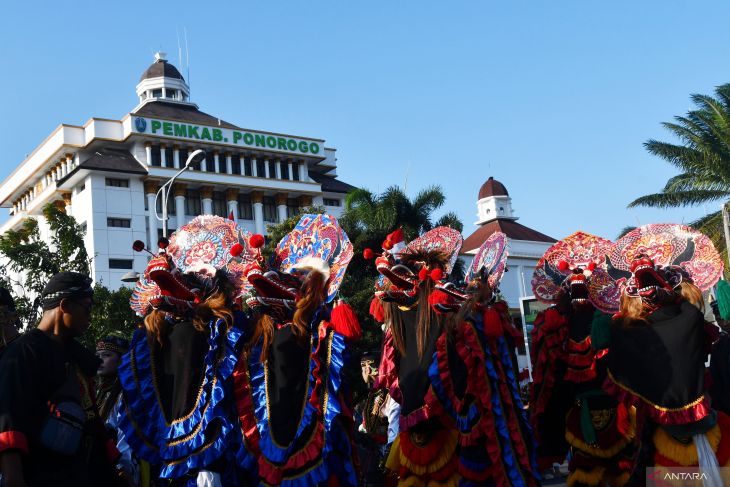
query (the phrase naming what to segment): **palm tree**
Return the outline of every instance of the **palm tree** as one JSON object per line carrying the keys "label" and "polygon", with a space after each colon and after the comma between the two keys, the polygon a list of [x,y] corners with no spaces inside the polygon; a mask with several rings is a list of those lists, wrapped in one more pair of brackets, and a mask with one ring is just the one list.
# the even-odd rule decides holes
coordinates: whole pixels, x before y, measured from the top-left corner
{"label": "palm tree", "polygon": [[357,189],[348,194],[345,201],[345,212],[342,219],[361,231],[369,233],[386,234],[394,230],[398,226],[402,226],[407,240],[411,239],[426,231],[438,226],[447,225],[461,231],[463,226],[456,214],[452,212],[447,213],[434,222],[432,214],[445,203],[445,197],[442,190],[439,186],[431,186],[419,192],[412,201],[398,186],[391,186],[378,196],[365,189]]}
{"label": "palm tree", "polygon": [[[715,201],[727,202],[730,198],[730,84],[725,84],[716,88],[715,97],[697,94],[690,96],[697,108],[688,112],[685,117],[677,116],[674,123],[666,122],[662,124],[681,141],[680,145],[650,139],[644,145],[649,152],[662,158],[682,171],[668,180],[661,192],[640,197],[630,203],[629,207],[644,206],[668,208],[702,204]],[[709,236],[720,250],[726,254],[722,221],[722,211],[715,211],[689,224]]]}

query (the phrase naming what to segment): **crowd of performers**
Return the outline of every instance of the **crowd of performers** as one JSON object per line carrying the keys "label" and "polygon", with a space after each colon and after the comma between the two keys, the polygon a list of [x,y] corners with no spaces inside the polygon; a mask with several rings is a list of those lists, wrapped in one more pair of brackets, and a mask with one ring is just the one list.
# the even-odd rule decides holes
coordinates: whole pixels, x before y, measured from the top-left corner
{"label": "crowd of performers", "polygon": [[[646,466],[701,466],[721,486],[720,466],[730,465],[730,418],[714,408],[705,379],[705,362],[719,336],[705,320],[703,294],[719,280],[724,265],[708,237],[682,225],[646,225],[614,242],[577,232],[551,246],[539,262],[532,281],[535,297],[551,306],[537,316],[532,334],[532,382],[528,401],[523,401],[516,351],[523,338],[498,290],[508,256],[507,236],[495,232],[478,249],[461,284],[449,280],[463,240],[458,231],[440,226],[406,243],[402,230],[393,231],[378,250],[365,250],[381,277],[374,283],[370,313],[384,330],[382,350],[362,354],[360,366],[367,389],[360,404],[352,405],[353,382],[346,372],[362,330],[354,311],[337,296],[353,252],[352,244],[333,216],[305,214],[267,257],[262,236],[248,234],[230,220],[202,215],[161,241],[154,253],[137,241],[134,250],[153,254],[130,302],[144,322],[129,341],[111,335],[98,343],[97,391],[69,394],[67,390],[87,383],[89,360],[53,361],[31,354],[33,339],[50,351],[55,346],[33,331],[11,339],[0,357],[0,469],[9,485],[113,485],[101,479],[111,471],[114,485],[225,486],[250,485],[329,486],[540,486],[542,472],[569,459],[568,486],[643,485]],[[88,283],[78,284],[78,276],[65,276],[49,284],[43,295],[45,315],[41,330],[62,326],[80,312],[63,299],[91,299]],[[22,387],[35,379],[19,365],[28,354],[58,370],[40,389],[49,393],[41,408],[23,408],[40,394]],[[73,425],[86,432],[91,421],[107,425],[106,463],[80,432],[75,445],[68,434]],[[70,468],[63,455],[94,466],[92,474],[69,479],[45,470]],[[22,464],[23,484],[12,468]],[[35,453],[42,451],[50,463],[40,463]],[[0,294],[0,311],[10,306]],[[77,400],[81,414],[68,405]]]}

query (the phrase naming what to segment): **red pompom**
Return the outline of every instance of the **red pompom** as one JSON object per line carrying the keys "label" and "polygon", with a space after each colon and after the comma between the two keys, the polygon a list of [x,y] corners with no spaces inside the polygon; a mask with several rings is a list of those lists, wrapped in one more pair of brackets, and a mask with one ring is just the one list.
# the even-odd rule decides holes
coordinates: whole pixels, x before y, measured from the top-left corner
{"label": "red pompom", "polygon": [[424,267],[423,266],[420,270],[418,275],[419,279],[419,280],[423,281],[427,279],[429,275],[429,273],[428,268]]}
{"label": "red pompom", "polygon": [[234,257],[238,257],[243,251],[243,246],[239,243],[237,242],[231,247],[229,251],[232,256]]}
{"label": "red pompom", "polygon": [[331,313],[330,322],[335,332],[339,333],[349,340],[358,340],[361,336],[361,330],[359,321],[354,311],[350,306],[343,302],[334,307]]}
{"label": "red pompom", "polygon": [[436,268],[432,270],[430,274],[430,278],[435,281],[440,281],[444,276],[443,272],[440,268]]}
{"label": "red pompom", "polygon": [[564,272],[564,271],[568,270],[569,266],[567,262],[565,260],[561,260],[560,262],[559,260],[558,266],[559,270]]}
{"label": "red pompom", "polygon": [[374,256],[374,252],[369,248],[365,248],[363,251],[363,255],[364,259],[369,260],[373,258]]}
{"label": "red pompom", "polygon": [[259,248],[263,246],[265,242],[265,240],[263,236],[259,234],[255,234],[251,236],[249,240],[249,244],[254,248]]}
{"label": "red pompom", "polygon": [[137,252],[140,252],[144,250],[145,246],[144,242],[140,240],[135,240],[133,244],[133,250]]}
{"label": "red pompom", "polygon": [[444,312],[442,308],[451,308],[455,305],[454,300],[451,296],[444,292],[438,289],[436,289],[429,295],[428,300],[429,304],[435,312],[440,314]]}
{"label": "red pompom", "polygon": [[595,262],[592,262],[588,264],[587,269],[592,272],[595,270],[596,266]]}
{"label": "red pompom", "polygon": [[390,250],[393,246],[392,242],[388,239],[387,239],[383,242],[382,247],[382,248],[386,250]]}
{"label": "red pompom", "polygon": [[158,247],[161,249],[166,249],[169,245],[169,240],[165,237],[160,237],[158,241]]}

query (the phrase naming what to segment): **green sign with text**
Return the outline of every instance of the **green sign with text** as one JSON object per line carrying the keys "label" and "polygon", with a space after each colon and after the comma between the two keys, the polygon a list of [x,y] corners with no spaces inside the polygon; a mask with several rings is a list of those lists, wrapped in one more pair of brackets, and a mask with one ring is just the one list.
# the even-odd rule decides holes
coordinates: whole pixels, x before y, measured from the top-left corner
{"label": "green sign with text", "polygon": [[133,129],[138,133],[144,133],[197,141],[206,141],[238,146],[303,155],[310,155],[317,156],[322,152],[321,142],[312,140],[280,135],[218,127],[213,127],[139,117],[134,117]]}

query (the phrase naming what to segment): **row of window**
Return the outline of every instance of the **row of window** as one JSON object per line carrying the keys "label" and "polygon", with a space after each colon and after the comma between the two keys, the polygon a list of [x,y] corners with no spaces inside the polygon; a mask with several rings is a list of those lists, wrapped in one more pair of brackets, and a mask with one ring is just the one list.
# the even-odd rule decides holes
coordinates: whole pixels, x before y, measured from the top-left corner
{"label": "row of window", "polygon": [[[212,151],[206,151],[206,159],[192,169],[201,171],[205,168],[206,172],[217,173],[228,173],[227,164],[227,157],[223,154],[219,154],[217,167],[215,167],[215,158]],[[253,176],[253,158],[247,157],[241,154],[234,154],[231,156],[232,168],[231,174],[239,175],[242,174],[241,165],[243,165],[243,175],[248,176]],[[289,164],[283,161],[280,165],[281,179],[297,181],[300,181],[299,167],[298,163],[293,163],[291,168],[292,170],[289,175]],[[154,145],[151,149],[151,166],[160,167],[162,159],[162,151],[161,146]],[[267,168],[266,165],[267,161],[260,159],[256,159],[256,173],[258,177],[265,177]],[[172,167],[174,159],[174,150],[169,147],[164,148],[165,158],[168,167]],[[268,161],[268,173],[270,178],[276,178],[276,161]],[[179,149],[179,159],[180,165],[184,164],[187,159],[189,153],[187,149]]]}

